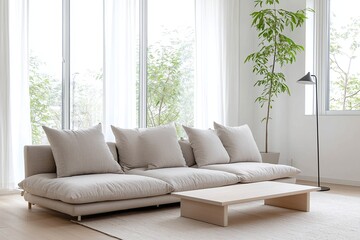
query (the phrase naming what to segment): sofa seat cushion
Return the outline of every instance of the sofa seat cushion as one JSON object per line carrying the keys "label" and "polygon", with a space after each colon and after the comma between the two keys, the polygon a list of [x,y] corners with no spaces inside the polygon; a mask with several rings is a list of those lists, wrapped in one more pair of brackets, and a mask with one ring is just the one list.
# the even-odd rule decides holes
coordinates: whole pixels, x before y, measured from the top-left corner
{"label": "sofa seat cushion", "polygon": [[143,176],[119,174],[100,174],[84,175],[62,178],[57,178],[55,173],[50,173],[46,174],[39,174],[31,176],[22,181],[19,186],[27,192],[31,194],[72,204],[79,204],[106,201],[132,199],[139,198],[162,195],[172,192],[172,187],[164,181],[148,177]]}
{"label": "sofa seat cushion", "polygon": [[285,165],[264,163],[252,162],[237,162],[239,163],[220,164],[203,166],[202,169],[208,169],[222,171],[235,174],[240,178],[240,182],[246,183],[264,181],[272,180],[282,178],[290,177],[294,177],[302,171],[294,167],[289,166]]}
{"label": "sofa seat cushion", "polygon": [[217,187],[234,184],[239,182],[238,177],[234,174],[218,171],[185,167],[178,167],[174,168],[170,168],[156,169],[146,170],[145,168],[141,168],[133,169],[126,173],[135,174],[159,179],[166,182],[171,185],[174,189],[174,191],[183,191],[199,189]]}

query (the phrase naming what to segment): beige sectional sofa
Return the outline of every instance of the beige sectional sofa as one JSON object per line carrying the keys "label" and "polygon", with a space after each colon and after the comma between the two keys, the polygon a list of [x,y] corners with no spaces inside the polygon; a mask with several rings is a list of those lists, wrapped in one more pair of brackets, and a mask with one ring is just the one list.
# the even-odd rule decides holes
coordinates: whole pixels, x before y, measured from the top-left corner
{"label": "beige sectional sofa", "polygon": [[[290,182],[295,182],[295,177],[300,171],[294,167],[256,162],[243,162],[207,165],[198,167],[195,163],[192,146],[188,141],[178,141],[187,166],[158,168],[152,169],[142,167],[125,170],[125,173],[108,173],[82,174],[65,177],[58,177],[56,173],[56,165],[52,148],[48,145],[35,145],[25,146],[25,173],[26,177],[19,185],[30,208],[35,204],[73,216],[81,220],[81,216],[107,212],[156,205],[178,202],[178,198],[172,197],[171,192],[217,187],[228,185],[270,180]],[[120,164],[118,149],[115,143],[107,143],[114,158]]]}

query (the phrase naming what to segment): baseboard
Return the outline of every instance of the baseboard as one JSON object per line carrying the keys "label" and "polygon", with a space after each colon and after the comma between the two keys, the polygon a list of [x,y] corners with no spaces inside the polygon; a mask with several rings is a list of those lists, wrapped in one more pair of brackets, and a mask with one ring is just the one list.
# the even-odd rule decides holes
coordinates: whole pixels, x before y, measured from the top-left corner
{"label": "baseboard", "polygon": [[[325,178],[321,178],[321,183],[328,183],[344,185],[355,186],[360,186],[360,181],[345,180],[339,179]],[[310,176],[306,176],[300,175],[296,177],[296,179],[301,180],[308,181],[317,182],[317,177]]]}

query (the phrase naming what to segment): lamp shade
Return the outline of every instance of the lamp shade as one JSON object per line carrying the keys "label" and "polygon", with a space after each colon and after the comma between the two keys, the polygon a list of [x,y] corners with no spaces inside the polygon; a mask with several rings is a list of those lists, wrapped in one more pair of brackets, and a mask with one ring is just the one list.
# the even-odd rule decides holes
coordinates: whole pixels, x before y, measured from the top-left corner
{"label": "lamp shade", "polygon": [[307,74],[297,81],[297,83],[304,84],[311,84],[311,85],[315,84],[315,82],[312,77],[314,75],[309,74],[311,73],[309,71]]}

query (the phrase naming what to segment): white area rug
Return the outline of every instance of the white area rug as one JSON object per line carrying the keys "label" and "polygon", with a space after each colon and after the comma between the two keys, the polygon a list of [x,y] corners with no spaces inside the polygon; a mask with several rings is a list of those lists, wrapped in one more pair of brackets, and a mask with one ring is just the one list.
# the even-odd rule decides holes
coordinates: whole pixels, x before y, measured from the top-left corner
{"label": "white area rug", "polygon": [[194,240],[223,240],[242,239],[291,240],[324,240],[360,240],[360,198],[334,194],[330,192],[313,192],[311,196],[311,212],[303,212],[262,205],[264,201],[259,201],[231,206],[229,208],[229,227],[218,226],[180,217],[180,210],[178,205],[164,206],[157,208],[149,208],[126,211],[87,217],[79,224],[119,239],[130,240],[164,239],[179,240],[189,239]]}

